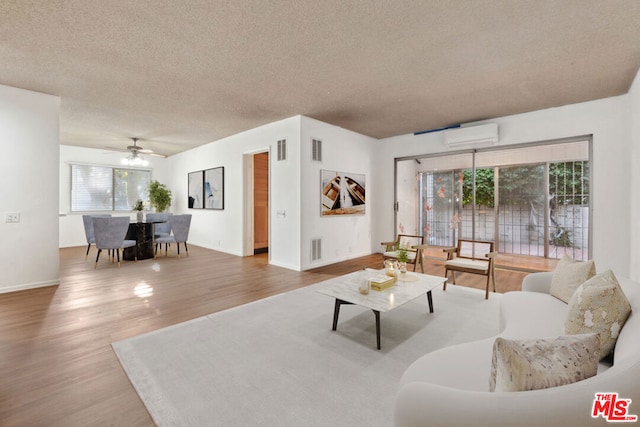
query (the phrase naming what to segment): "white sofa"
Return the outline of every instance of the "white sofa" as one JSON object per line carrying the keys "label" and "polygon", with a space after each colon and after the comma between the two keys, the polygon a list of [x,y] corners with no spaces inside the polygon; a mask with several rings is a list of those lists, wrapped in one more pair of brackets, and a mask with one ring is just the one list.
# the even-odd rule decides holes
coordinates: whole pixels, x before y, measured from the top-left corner
{"label": "white sofa", "polygon": [[[593,419],[591,415],[595,394],[601,392],[617,392],[620,398],[632,399],[628,414],[640,415],[640,283],[617,277],[619,282],[632,307],[632,312],[623,327],[616,344],[613,363],[600,362],[597,376],[572,384],[539,390],[519,392],[488,392],[494,337],[444,348],[425,355],[412,364],[402,377],[394,408],[395,425],[401,427],[426,426],[580,426],[609,424],[601,417]],[[500,336],[513,339],[543,338],[563,335],[568,305],[549,294],[552,273],[533,273],[524,278],[522,292],[511,292],[503,295],[500,308]]]}

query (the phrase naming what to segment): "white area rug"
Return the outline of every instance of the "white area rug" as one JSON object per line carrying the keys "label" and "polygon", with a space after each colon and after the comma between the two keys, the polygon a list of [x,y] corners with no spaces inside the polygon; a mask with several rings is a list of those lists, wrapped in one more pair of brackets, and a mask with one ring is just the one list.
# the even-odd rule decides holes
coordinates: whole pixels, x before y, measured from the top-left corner
{"label": "white area rug", "polygon": [[492,293],[488,301],[484,299],[483,291],[450,285],[445,293],[439,288],[433,291],[434,313],[430,315],[426,296],[388,313],[381,313],[382,350],[376,350],[374,314],[369,310],[355,306],[342,306],[337,332],[331,331],[334,299],[317,293],[318,284],[255,302],[115,343],[113,347],[128,376],[156,423],[163,426],[392,426],[393,403],[399,380],[405,369],[415,360],[426,353],[448,345],[487,337],[498,333],[498,306],[501,295]]}

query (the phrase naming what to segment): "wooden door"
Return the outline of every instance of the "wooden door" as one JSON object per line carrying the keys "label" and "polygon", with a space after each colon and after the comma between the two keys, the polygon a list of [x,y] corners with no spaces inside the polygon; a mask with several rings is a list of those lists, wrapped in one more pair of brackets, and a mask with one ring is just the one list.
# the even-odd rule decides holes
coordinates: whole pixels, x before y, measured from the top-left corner
{"label": "wooden door", "polygon": [[254,253],[268,252],[269,243],[269,207],[268,203],[269,199],[269,153],[259,153],[254,156]]}

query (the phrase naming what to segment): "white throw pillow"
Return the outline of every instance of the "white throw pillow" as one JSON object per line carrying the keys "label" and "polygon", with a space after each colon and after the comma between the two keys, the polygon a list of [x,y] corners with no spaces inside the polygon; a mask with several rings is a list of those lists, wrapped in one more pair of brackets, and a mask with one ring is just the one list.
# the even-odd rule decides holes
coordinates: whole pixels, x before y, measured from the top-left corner
{"label": "white throw pillow", "polygon": [[583,283],[595,275],[595,264],[593,260],[583,261],[584,262],[576,261],[566,254],[560,259],[552,276],[550,291],[551,295],[567,303],[577,288]]}
{"label": "white throw pillow", "polygon": [[565,323],[565,333],[569,335],[574,334],[596,333],[600,335],[600,358],[604,358],[613,350],[620,331],[631,312],[631,307],[618,282],[610,269],[590,279],[579,287],[569,301],[567,317]]}
{"label": "white throw pillow", "polygon": [[501,392],[536,390],[569,384],[594,376],[597,372],[599,357],[599,334],[581,334],[583,335],[561,336],[554,338],[519,340],[512,340],[498,337],[494,343],[490,382],[490,391]]}

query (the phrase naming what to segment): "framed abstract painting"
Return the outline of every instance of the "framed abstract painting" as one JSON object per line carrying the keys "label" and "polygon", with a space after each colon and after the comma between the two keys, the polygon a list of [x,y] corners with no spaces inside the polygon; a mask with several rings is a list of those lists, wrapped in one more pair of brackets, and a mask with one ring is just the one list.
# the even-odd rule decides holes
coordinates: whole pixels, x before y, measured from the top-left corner
{"label": "framed abstract painting", "polygon": [[203,171],[199,171],[195,172],[188,173],[188,208],[193,209],[200,209],[204,207],[203,202],[203,197],[204,193],[203,188]]}
{"label": "framed abstract painting", "polygon": [[352,215],[365,214],[366,208],[366,196],[365,192],[366,182],[365,175],[361,174],[325,170],[321,170],[321,216],[334,215]]}
{"label": "framed abstract painting", "polygon": [[205,209],[211,209],[224,210],[224,167],[218,167],[205,170],[204,173],[204,205]]}

